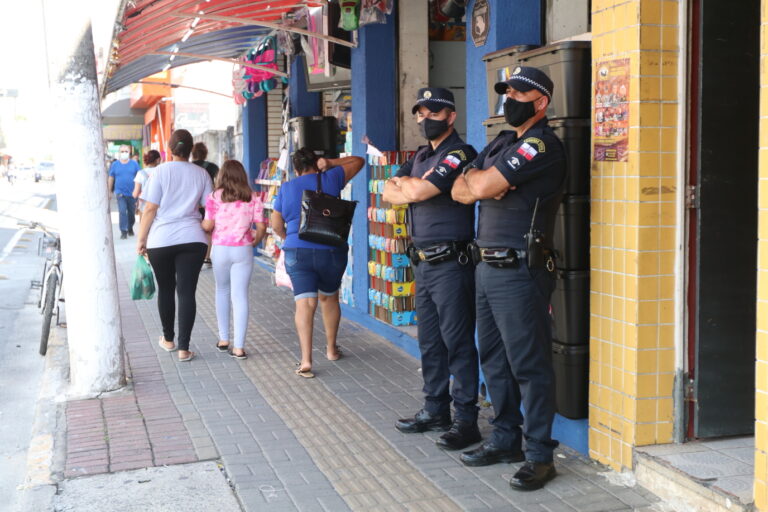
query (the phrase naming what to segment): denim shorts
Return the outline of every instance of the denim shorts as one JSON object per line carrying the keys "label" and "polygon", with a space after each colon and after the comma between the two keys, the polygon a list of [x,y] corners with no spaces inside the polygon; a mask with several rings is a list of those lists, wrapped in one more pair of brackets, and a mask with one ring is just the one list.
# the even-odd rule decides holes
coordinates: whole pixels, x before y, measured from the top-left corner
{"label": "denim shorts", "polygon": [[348,256],[346,248],[320,249],[296,248],[284,248],[286,270],[291,280],[295,300],[306,298],[315,298],[319,293],[325,295],[333,295],[339,290],[344,272],[346,268]]}

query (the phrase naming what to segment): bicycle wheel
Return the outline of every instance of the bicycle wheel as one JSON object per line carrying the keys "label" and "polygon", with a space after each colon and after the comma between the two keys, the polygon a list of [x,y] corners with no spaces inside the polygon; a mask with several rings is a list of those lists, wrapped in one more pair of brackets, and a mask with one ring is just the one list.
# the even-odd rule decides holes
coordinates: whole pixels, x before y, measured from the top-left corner
{"label": "bicycle wheel", "polygon": [[43,319],[41,337],[39,349],[40,355],[44,356],[47,351],[48,342],[51,324],[56,298],[56,290],[58,283],[58,275],[53,271],[48,278],[46,289],[46,295],[44,300]]}

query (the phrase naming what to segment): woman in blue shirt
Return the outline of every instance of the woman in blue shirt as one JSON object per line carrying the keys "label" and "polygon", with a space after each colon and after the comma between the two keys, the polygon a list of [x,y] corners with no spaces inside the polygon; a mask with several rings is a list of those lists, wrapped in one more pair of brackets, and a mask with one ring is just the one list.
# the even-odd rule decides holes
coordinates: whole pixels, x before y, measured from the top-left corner
{"label": "woman in blue shirt", "polygon": [[301,213],[301,199],[304,190],[316,190],[316,173],[322,171],[321,180],[323,193],[338,196],[344,187],[363,167],[365,161],[359,157],[348,157],[337,159],[318,158],[310,149],[302,148],[293,154],[293,166],[299,176],[282,185],[274,202],[271,223],[274,234],[285,240],[283,246],[286,270],[291,280],[296,304],[295,320],[301,348],[301,361],[296,371],[297,375],[307,378],[312,378],[312,338],[314,313],[320,301],[327,342],[326,357],[333,362],[341,357],[336,341],[340,318],[339,289],[347,261],[347,247],[337,247],[301,240],[298,236]]}

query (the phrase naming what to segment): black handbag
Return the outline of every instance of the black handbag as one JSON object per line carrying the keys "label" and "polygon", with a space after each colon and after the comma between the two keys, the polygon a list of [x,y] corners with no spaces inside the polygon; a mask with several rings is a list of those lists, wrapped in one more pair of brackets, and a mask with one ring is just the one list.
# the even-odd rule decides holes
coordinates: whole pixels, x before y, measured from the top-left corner
{"label": "black handbag", "polygon": [[302,195],[300,224],[298,236],[301,240],[333,246],[344,246],[347,242],[357,201],[348,201],[322,192],[321,172],[317,171],[317,187],[316,191],[304,190]]}

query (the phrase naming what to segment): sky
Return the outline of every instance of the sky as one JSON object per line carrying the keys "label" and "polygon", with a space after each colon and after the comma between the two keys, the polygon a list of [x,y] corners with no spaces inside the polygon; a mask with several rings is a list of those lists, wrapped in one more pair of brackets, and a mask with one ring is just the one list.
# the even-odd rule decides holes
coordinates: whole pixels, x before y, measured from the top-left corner
{"label": "sky", "polygon": [[[0,0],[0,89],[18,89],[18,99],[0,97],[0,126],[4,134],[7,147],[4,151],[21,158],[34,158],[39,160],[44,155],[36,155],[41,145],[39,135],[46,124],[48,82],[44,10],[46,2],[69,1],[73,6],[73,13],[77,13],[76,1],[68,0]],[[86,10],[91,15],[95,46],[108,47],[120,0],[82,0]],[[66,24],[68,20],[57,20]]]}

